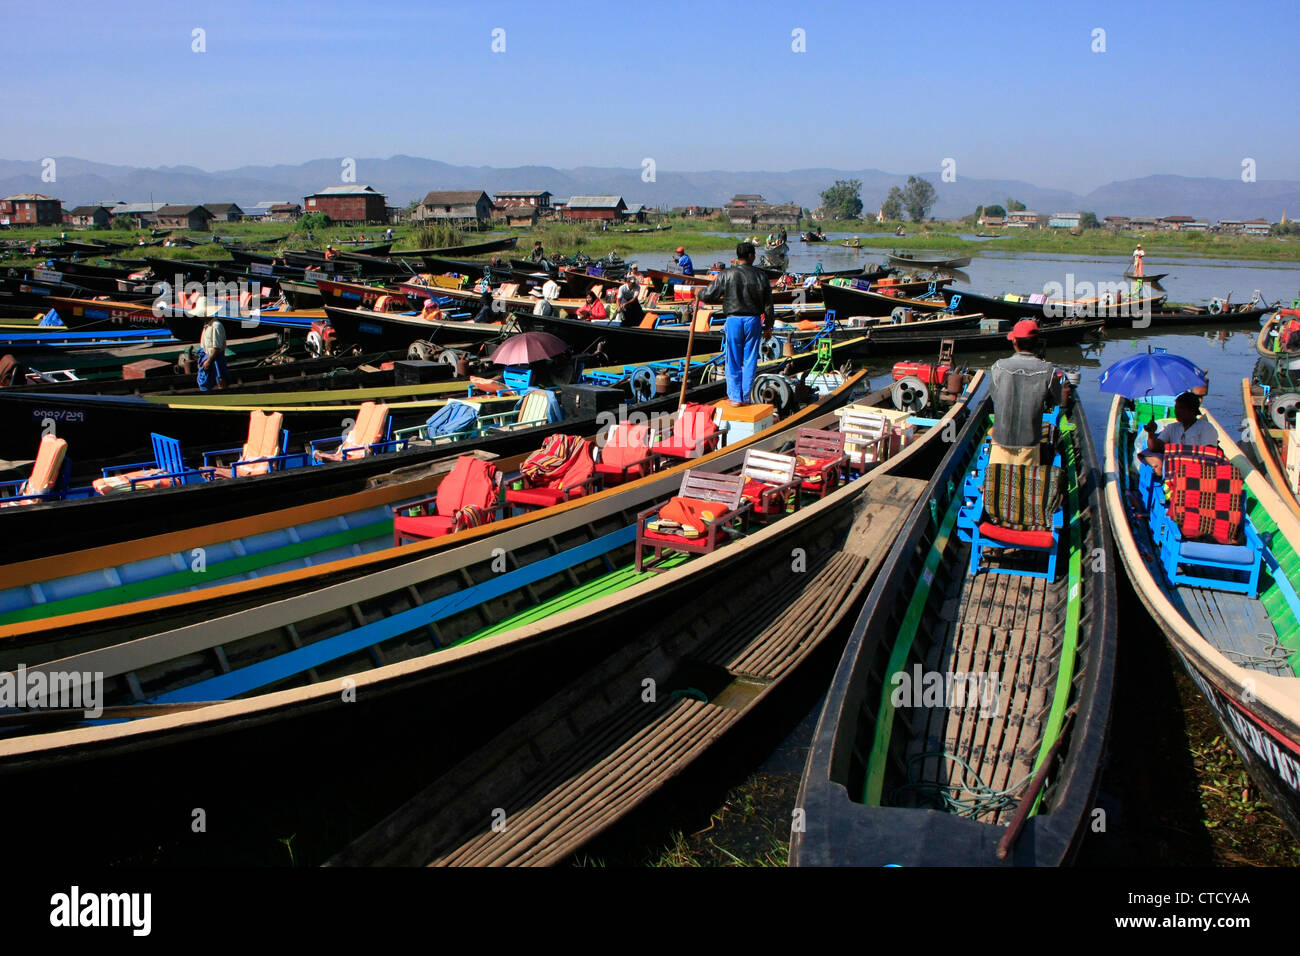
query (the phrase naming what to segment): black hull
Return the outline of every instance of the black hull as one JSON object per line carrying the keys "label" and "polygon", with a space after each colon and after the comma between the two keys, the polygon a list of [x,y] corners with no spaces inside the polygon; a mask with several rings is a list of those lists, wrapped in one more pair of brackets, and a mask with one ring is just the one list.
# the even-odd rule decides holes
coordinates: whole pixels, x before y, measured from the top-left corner
{"label": "black hull", "polygon": [[[956,352],[1004,351],[1009,348],[1006,331],[986,332],[976,329],[957,329],[948,331],[926,330],[923,323],[908,327],[908,333],[894,332],[892,327],[876,335],[869,334],[866,349],[869,355],[897,355],[934,352],[946,340],[952,340]],[[1102,319],[1083,322],[1066,322],[1040,328],[1039,338],[1048,348],[1074,344],[1099,335],[1104,327]]]}
{"label": "black hull", "polygon": [[367,351],[395,351],[406,353],[412,344],[421,341],[439,345],[478,345],[502,337],[502,328],[497,325],[462,322],[428,322],[412,316],[398,317],[359,309],[341,308],[326,304],[325,312],[338,337],[339,343],[344,346],[358,346]]}
{"label": "black hull", "polygon": [[1300,838],[1300,752],[1282,731],[1270,725],[1264,717],[1243,707],[1239,698],[1240,692],[1227,693],[1206,674],[1202,672],[1171,642],[1173,648],[1186,671],[1198,688],[1233,747],[1247,768],[1251,780],[1264,791],[1272,808],[1281,818],[1293,836]]}
{"label": "black hull", "polygon": [[[1114,570],[1104,572],[1102,586],[1090,588],[1083,614],[1089,630],[1080,632],[1079,644],[1088,648],[1087,665],[1075,699],[1078,712],[1042,812],[1029,818],[1005,861],[996,855],[1007,828],[936,810],[866,804],[851,799],[844,780],[861,783],[848,768],[873,746],[854,739],[864,729],[855,723],[869,693],[889,694],[888,684],[882,684],[898,632],[890,615],[894,607],[905,607],[917,582],[917,555],[928,553],[931,500],[947,500],[945,486],[959,485],[974,444],[984,437],[978,429],[968,429],[954,444],[886,562],[850,638],[815,732],[796,805],[804,810],[805,830],[794,832],[789,863],[798,866],[1058,866],[1073,860],[1095,802],[1108,733],[1116,654],[1116,604]],[[1076,433],[1081,436],[1080,507],[1090,507],[1091,534],[1084,537],[1085,548],[1095,544],[1110,554],[1110,533],[1102,512],[1100,467],[1086,421],[1079,420]],[[973,416],[980,420],[991,408],[991,402]]]}
{"label": "black hull", "polygon": [[[860,317],[877,317],[890,316],[895,308],[909,308],[916,312],[937,312],[946,308],[946,302],[937,300],[924,302],[905,296],[896,298],[869,291],[857,290],[847,287],[823,283],[821,287],[824,305],[828,311],[835,311],[840,318]],[[976,306],[967,307],[964,299],[960,306],[962,312],[976,312],[981,310]]]}
{"label": "black hull", "polygon": [[[363,460],[287,470],[269,475],[43,505],[4,509],[0,514],[0,531],[23,544],[23,556],[31,558],[102,545],[263,513],[364,490],[370,478],[410,465],[417,465],[480,448],[505,457],[535,450],[545,436],[557,432],[594,433],[598,419],[593,415],[490,438],[369,457]],[[687,397],[693,401],[712,401],[725,395],[725,383],[720,381],[693,387]],[[676,392],[631,408],[648,413],[676,409],[679,397]],[[25,457],[30,459],[39,437],[39,424],[25,432],[29,447]],[[241,432],[224,447],[240,444],[246,436],[248,416],[244,412]],[[337,413],[331,421],[332,433],[341,433]],[[81,457],[77,444],[70,439],[70,455]],[[286,425],[293,430],[294,414],[286,414]],[[296,449],[301,436],[291,433],[291,441]],[[207,441],[207,448],[223,447],[220,442]],[[120,438],[113,454],[122,452]],[[7,395],[0,392],[0,410]]]}
{"label": "black hull", "polygon": [[1146,317],[1107,316],[1106,321],[1107,327],[1131,327],[1136,329],[1187,326],[1239,324],[1258,325],[1262,317],[1275,310],[1269,309],[1250,309],[1217,313],[1212,313],[1207,309],[1196,308],[1183,310],[1167,310],[1153,311],[1148,326]]}

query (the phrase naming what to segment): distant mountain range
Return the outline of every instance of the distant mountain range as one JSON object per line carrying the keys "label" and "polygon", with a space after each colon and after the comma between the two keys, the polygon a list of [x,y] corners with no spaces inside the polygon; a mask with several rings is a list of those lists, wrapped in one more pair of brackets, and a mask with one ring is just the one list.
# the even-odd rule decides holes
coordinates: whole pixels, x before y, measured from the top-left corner
{"label": "distant mountain range", "polygon": [[[785,172],[659,171],[652,182],[644,181],[642,169],[580,167],[567,170],[535,165],[508,168],[457,166],[430,159],[396,155],[386,159],[356,159],[356,181],[386,193],[389,204],[403,206],[432,189],[484,189],[490,194],[507,189],[548,189],[559,199],[573,195],[612,194],[653,207],[721,206],[736,193],[759,193],[772,202],[792,202],[811,209],[820,205],[819,193],[838,179],[860,179],[865,211],[875,211],[892,186],[903,186],[908,176],[875,170],[802,169]],[[1039,213],[1093,210],[1100,218],[1109,215],[1149,216],[1188,215],[1210,220],[1264,218],[1276,222],[1285,211],[1300,216],[1300,182],[1275,180],[1255,182],[1159,175],[1110,183],[1085,195],[1015,180],[959,179],[945,183],[938,172],[921,172],[936,188],[938,198],[932,216],[951,219],[971,213],[978,205],[1017,199]],[[0,160],[0,195],[35,191],[60,198],[66,208],[103,201],[234,202],[246,207],[266,199],[300,202],[305,195],[342,182],[342,160],[321,158],[298,165],[250,166],[211,172],[188,166],[148,168],[103,164],[72,157],[55,157],[55,182],[43,182],[41,161]]]}

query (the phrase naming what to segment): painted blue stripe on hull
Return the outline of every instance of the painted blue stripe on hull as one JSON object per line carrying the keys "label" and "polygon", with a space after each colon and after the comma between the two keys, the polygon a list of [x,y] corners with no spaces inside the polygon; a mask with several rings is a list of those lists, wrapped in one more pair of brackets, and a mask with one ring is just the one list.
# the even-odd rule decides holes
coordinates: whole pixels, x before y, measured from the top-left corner
{"label": "painted blue stripe on hull", "polygon": [[606,553],[635,540],[635,525],[629,526],[555,555],[420,606],[249,666],[148,699],[153,703],[191,702],[229,699],[271,684],[473,607],[540,580],[566,568]]}

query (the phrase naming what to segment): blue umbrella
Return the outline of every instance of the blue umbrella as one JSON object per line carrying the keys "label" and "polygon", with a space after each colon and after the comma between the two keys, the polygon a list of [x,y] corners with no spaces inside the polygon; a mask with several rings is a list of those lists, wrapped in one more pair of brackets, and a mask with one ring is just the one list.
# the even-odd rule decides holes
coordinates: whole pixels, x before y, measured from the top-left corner
{"label": "blue umbrella", "polygon": [[1204,373],[1189,360],[1169,353],[1148,351],[1119,361],[1104,371],[1099,380],[1100,390],[1130,398],[1176,395],[1207,384]]}

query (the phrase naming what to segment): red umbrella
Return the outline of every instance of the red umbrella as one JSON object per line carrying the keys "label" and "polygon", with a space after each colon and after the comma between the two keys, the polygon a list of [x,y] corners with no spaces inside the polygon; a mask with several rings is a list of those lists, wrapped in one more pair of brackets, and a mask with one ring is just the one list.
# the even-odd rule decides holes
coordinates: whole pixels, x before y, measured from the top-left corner
{"label": "red umbrella", "polygon": [[569,347],[563,340],[549,333],[534,331],[513,335],[499,346],[490,357],[491,362],[501,365],[524,365],[556,357],[568,351]]}

